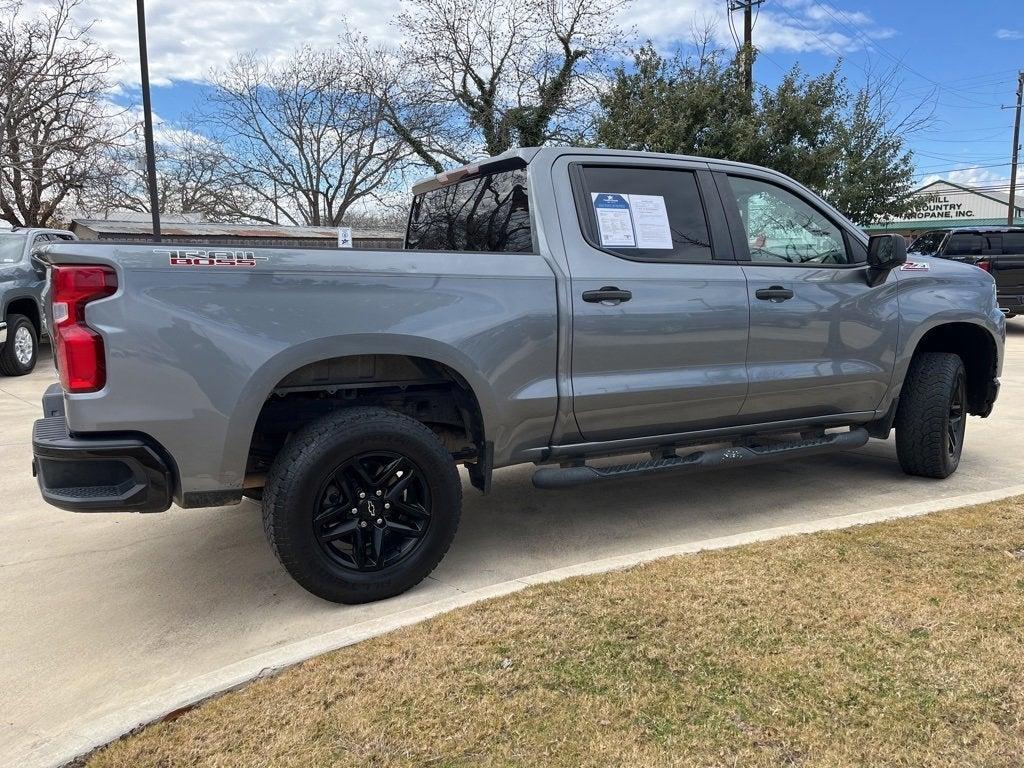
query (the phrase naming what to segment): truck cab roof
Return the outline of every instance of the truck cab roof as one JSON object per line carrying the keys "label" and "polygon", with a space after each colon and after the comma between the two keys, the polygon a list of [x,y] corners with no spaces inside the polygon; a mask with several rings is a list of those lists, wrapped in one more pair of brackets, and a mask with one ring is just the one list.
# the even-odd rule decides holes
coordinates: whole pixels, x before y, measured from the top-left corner
{"label": "truck cab roof", "polygon": [[946,230],[936,230],[939,231],[947,231],[952,234],[980,234],[1003,233],[1019,233],[1024,232],[1024,227],[1016,226],[978,226],[976,227],[959,227]]}

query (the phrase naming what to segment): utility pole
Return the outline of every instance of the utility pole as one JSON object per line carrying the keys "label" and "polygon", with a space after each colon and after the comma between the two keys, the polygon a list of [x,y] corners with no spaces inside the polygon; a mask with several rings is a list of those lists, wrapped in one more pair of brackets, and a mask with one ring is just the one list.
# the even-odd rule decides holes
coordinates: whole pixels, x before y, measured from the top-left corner
{"label": "utility pole", "polygon": [[1020,131],[1022,104],[1022,98],[1024,98],[1024,70],[1019,72],[1016,99],[1011,168],[1011,174],[1009,194],[1008,225],[1013,226],[1015,222],[1016,188],[1019,152],[1020,146]]}
{"label": "utility pole", "polygon": [[144,0],[137,0],[137,16],[140,58],[141,86],[143,101],[144,131],[147,171],[152,221],[153,238],[155,242],[161,242],[159,203],[159,196],[157,186],[152,114],[149,79]]}
{"label": "utility pole", "polygon": [[732,13],[742,9],[744,13],[744,32],[742,53],[744,69],[744,86],[748,94],[753,93],[753,44],[752,40],[753,24],[753,8],[762,4],[765,0],[728,0],[728,11]]}

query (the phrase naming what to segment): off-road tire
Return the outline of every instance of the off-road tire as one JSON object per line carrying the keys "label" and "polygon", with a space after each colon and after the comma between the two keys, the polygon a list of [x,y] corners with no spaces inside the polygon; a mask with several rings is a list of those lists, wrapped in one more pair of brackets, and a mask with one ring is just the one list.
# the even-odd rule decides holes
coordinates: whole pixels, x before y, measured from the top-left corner
{"label": "off-road tire", "polygon": [[[262,502],[264,529],[272,550],[289,574],[309,592],[328,601],[351,604],[370,602],[400,594],[423,580],[447,553],[457,529],[461,510],[462,490],[460,476],[449,453],[433,431],[413,419],[382,408],[360,407],[336,411],[302,428],[291,437],[276,458],[266,478]],[[313,519],[318,501],[317,497],[324,480],[340,463],[367,450],[390,451],[406,456],[420,468],[431,497],[431,519],[421,542],[407,558],[376,571],[360,572],[344,569],[325,554],[314,534]]]}
{"label": "off-road tire", "polygon": [[[11,313],[7,318],[7,340],[0,351],[0,374],[7,376],[19,376],[26,375],[33,370],[37,362],[39,341],[35,327],[29,319],[23,315]],[[20,329],[26,329],[30,336],[32,345],[31,356],[27,363],[23,363],[16,357],[15,339]]]}
{"label": "off-road tire", "polygon": [[961,357],[952,353],[919,353],[911,362],[901,393],[895,423],[897,455],[902,469],[909,475],[941,479],[948,477],[957,469],[961,457],[966,417],[966,400],[964,392],[960,392],[962,413],[959,429],[959,437],[954,451],[949,448],[951,409],[958,387],[965,387],[965,371]]}

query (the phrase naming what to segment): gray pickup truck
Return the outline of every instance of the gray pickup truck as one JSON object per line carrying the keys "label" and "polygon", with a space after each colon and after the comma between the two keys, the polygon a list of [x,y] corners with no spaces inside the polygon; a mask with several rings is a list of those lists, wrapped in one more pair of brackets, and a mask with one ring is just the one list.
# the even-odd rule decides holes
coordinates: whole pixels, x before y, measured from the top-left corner
{"label": "gray pickup truck", "polygon": [[38,354],[38,342],[45,332],[44,314],[41,310],[41,295],[46,279],[45,265],[34,262],[32,256],[33,249],[55,242],[77,240],[76,236],[70,232],[55,229],[19,228],[0,233],[0,375],[17,376],[28,374],[34,369]]}
{"label": "gray pickup truck", "polygon": [[218,248],[167,243],[50,245],[41,256],[50,266],[50,301],[61,384],[47,391],[33,437],[35,471],[45,501],[74,511],[157,511],[236,504],[245,496],[261,499],[266,536],[284,567],[304,588],[330,601],[361,602],[395,595],[421,581],[441,560],[454,537],[461,507],[460,463],[473,486],[486,494],[495,468],[535,462],[534,485],[550,490],[626,478],[744,465],[855,448],[895,431],[899,462],[908,474],[944,479],[958,468],[967,415],[988,416],[997,397],[1005,331],[990,275],[975,266],[925,258],[908,262],[902,237],[868,237],[820,198],[778,172],[730,162],[677,156],[564,148],[522,149],[415,184],[404,251]]}

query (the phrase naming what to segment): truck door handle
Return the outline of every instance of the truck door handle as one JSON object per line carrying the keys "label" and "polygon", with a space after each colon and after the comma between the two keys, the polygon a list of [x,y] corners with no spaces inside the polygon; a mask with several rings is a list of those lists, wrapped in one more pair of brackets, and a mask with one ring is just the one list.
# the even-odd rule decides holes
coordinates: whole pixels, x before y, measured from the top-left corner
{"label": "truck door handle", "polygon": [[794,297],[794,291],[780,286],[770,286],[772,287],[759,289],[754,292],[757,299],[771,301],[777,303],[785,301]]}
{"label": "truck door handle", "polygon": [[609,302],[619,303],[629,301],[632,297],[632,293],[627,290],[622,290],[612,286],[605,286],[598,290],[590,290],[583,292],[582,297],[584,301],[592,303]]}

